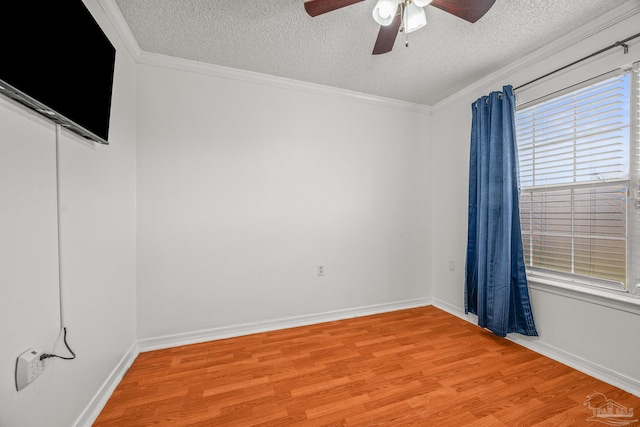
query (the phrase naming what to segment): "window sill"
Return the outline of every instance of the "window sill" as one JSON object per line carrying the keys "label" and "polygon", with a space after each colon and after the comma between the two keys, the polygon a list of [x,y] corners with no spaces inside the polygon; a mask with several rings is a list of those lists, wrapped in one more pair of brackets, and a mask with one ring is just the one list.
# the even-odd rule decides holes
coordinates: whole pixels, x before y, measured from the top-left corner
{"label": "window sill", "polygon": [[640,316],[640,298],[633,295],[627,292],[617,291],[610,291],[569,284],[547,278],[536,276],[527,277],[530,289],[558,295],[620,310],[635,314]]}

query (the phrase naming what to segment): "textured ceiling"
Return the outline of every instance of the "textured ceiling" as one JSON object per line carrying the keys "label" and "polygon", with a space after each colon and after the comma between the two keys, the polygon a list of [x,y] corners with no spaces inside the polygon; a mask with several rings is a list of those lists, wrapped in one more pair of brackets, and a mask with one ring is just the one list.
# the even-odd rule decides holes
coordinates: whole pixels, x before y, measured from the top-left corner
{"label": "textured ceiling", "polygon": [[114,0],[143,51],[251,71],[427,105],[433,105],[463,88],[624,3],[636,3],[640,0],[497,0],[491,10],[477,22],[472,24],[433,7],[426,7],[428,26],[408,35],[409,47],[404,47],[404,35],[399,35],[392,52],[382,55],[370,55],[379,29],[370,14],[377,0],[369,0],[312,18],[304,11],[303,0],[264,0],[240,2],[228,0]]}

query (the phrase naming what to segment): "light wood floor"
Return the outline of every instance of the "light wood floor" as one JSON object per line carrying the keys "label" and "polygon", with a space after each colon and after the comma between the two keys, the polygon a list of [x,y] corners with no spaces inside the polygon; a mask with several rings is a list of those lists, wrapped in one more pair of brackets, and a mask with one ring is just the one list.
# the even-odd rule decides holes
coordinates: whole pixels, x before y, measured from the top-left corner
{"label": "light wood floor", "polygon": [[594,412],[584,404],[590,394],[601,393],[610,400],[640,414],[639,398],[504,339],[434,307],[425,307],[382,314],[141,353],[114,392],[94,426],[314,426],[598,426],[607,424],[587,420]]}

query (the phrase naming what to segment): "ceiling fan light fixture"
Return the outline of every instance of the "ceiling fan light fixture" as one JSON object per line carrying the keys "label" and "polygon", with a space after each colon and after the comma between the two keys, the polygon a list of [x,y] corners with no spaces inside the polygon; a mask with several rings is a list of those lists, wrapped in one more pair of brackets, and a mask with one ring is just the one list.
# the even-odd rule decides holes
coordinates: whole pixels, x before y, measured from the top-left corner
{"label": "ceiling fan light fixture", "polygon": [[379,25],[386,26],[390,25],[392,23],[397,11],[398,7],[398,0],[379,0],[373,10],[373,18]]}
{"label": "ceiling fan light fixture", "polygon": [[405,6],[405,14],[404,21],[405,29],[406,33],[410,33],[419,29],[423,27],[427,24],[426,17],[425,13],[423,8],[416,5],[414,0],[414,2],[410,3]]}
{"label": "ceiling fan light fixture", "polygon": [[431,0],[413,0],[413,2],[416,6],[421,7],[425,7],[431,3],[433,1]]}

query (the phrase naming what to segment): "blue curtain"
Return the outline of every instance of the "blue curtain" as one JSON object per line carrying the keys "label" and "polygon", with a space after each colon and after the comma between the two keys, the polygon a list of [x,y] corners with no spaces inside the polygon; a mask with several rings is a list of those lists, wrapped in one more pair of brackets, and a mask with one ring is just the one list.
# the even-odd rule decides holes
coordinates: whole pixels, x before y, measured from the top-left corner
{"label": "blue curtain", "polygon": [[515,135],[515,97],[512,86],[504,86],[502,92],[494,92],[482,97],[472,104],[472,119],[469,184],[468,231],[465,288],[465,312],[478,315],[478,325],[502,337],[512,332],[533,336],[537,336],[531,307],[525,270],[519,212],[519,202],[520,194],[517,149]]}

